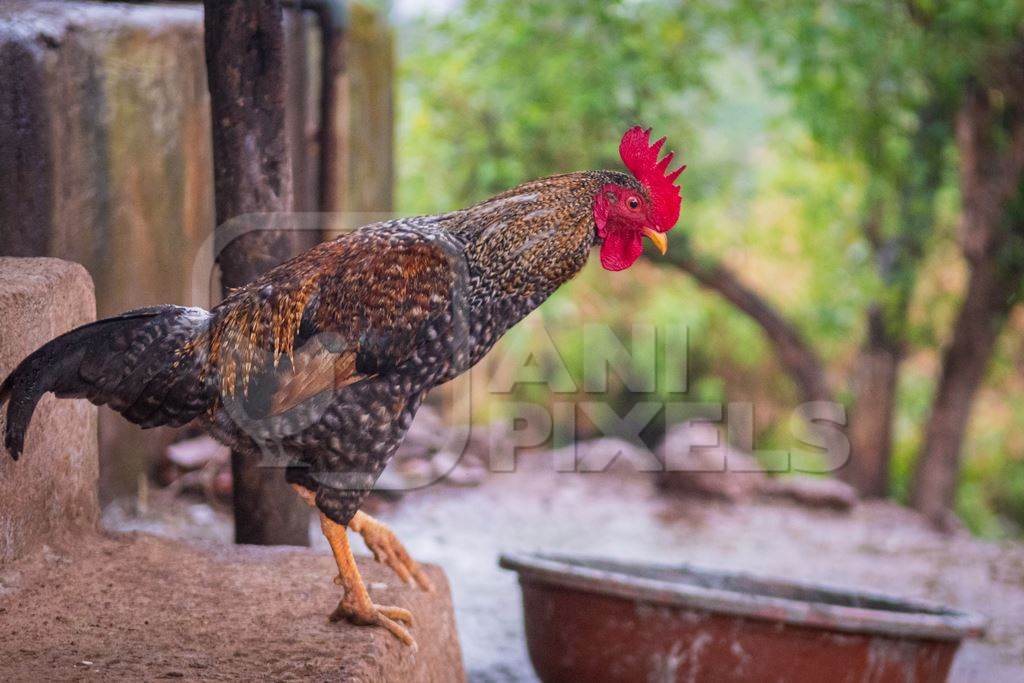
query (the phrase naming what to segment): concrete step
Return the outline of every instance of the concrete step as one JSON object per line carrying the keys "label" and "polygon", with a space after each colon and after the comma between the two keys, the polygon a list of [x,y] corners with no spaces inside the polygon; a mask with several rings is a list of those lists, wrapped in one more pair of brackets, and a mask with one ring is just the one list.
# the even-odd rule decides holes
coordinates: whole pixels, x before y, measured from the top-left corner
{"label": "concrete step", "polygon": [[187,543],[139,533],[87,536],[59,552],[49,548],[0,566],[0,680],[300,680],[428,682],[449,683],[465,680],[448,583],[438,566],[425,567],[436,589],[430,593],[406,586],[387,568],[368,558],[359,558],[359,566],[375,603],[405,607],[415,614],[411,631],[420,648],[415,653],[383,629],[327,621],[342,592],[331,580],[337,571],[329,554],[299,548]]}
{"label": "concrete step", "polygon": [[[185,679],[190,680],[306,680],[456,682],[465,680],[448,582],[439,567],[425,568],[437,589],[429,594],[403,585],[390,570],[367,558],[358,563],[375,602],[410,608],[416,620],[411,630],[420,647],[415,653],[383,629],[331,623],[326,619],[342,595],[332,580],[337,571],[330,553],[297,548],[188,543],[142,534],[105,535],[98,532],[96,410],[85,401],[57,400],[50,394],[40,402],[19,462],[0,452],[0,681]],[[6,376],[24,357],[55,336],[95,318],[92,281],[80,265],[49,258],[0,258],[0,376]]]}
{"label": "concrete step", "polygon": [[[84,400],[58,400],[49,393],[38,404],[25,440],[25,449],[19,461],[14,462],[0,444],[0,563],[16,558],[38,547],[48,539],[75,535],[95,529],[98,516],[97,489],[98,470],[96,409]],[[95,319],[95,305],[92,281],[83,267],[75,263],[52,258],[0,258],[0,380],[6,377],[25,357],[56,336]],[[6,426],[6,403],[0,425]]]}

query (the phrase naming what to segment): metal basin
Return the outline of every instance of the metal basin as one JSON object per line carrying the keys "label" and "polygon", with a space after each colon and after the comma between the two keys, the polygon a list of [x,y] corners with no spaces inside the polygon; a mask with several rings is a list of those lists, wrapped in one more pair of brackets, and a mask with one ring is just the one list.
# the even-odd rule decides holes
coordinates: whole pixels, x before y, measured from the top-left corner
{"label": "metal basin", "polygon": [[500,566],[518,572],[522,589],[527,645],[533,666],[544,683],[673,681],[904,682],[945,681],[962,638],[983,634],[984,618],[938,605],[877,594],[694,567],[651,565],[543,554],[502,555]]}

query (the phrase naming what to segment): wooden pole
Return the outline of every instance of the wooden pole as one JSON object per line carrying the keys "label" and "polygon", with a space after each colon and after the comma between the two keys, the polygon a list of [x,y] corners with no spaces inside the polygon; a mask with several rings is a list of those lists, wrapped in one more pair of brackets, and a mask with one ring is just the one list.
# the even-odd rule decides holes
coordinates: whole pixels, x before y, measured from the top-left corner
{"label": "wooden pole", "polygon": [[[282,10],[278,0],[205,0],[205,39],[207,74],[211,101],[216,215],[218,226],[251,214],[287,213],[293,210],[292,170],[286,126],[286,87],[285,48]],[[285,483],[282,469],[262,466],[259,456],[232,453],[236,543],[309,545],[309,509]],[[223,292],[240,286],[301,250],[307,237],[294,231],[259,229],[245,234],[217,249]]]}

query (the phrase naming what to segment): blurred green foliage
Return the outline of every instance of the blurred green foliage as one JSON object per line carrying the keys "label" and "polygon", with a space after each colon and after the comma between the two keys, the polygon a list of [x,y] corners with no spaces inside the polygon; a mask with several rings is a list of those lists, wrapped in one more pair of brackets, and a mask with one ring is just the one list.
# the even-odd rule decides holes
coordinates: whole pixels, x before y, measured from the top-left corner
{"label": "blurred green foliage", "polygon": [[[622,121],[664,121],[692,105],[685,101],[701,77],[704,48],[695,38],[700,29],[683,3],[652,2],[596,3],[580,0],[553,3],[470,0],[444,18],[403,33],[401,149],[403,201],[417,200],[416,210],[442,210],[471,198],[487,197],[523,180],[559,170],[617,166],[616,145],[593,145],[593,141],[615,141],[622,133]],[[679,136],[688,131],[681,119],[669,132]],[[421,154],[419,144],[430,144],[432,155]]]}
{"label": "blurred green foliage", "polygon": [[[467,205],[533,177],[586,168],[618,168],[617,141],[634,122],[653,126],[685,160],[683,217],[670,238],[670,249],[693,247],[723,260],[797,325],[829,365],[840,387],[863,337],[866,308],[880,302],[889,331],[907,352],[899,383],[892,476],[895,497],[905,498],[938,370],[939,354],[960,301],[965,268],[954,240],[959,208],[953,122],[962,86],[988,50],[1024,30],[1024,4],[1017,0],[781,0],[546,2],[542,0],[465,0],[444,14],[428,12],[399,20],[398,207],[404,213],[432,213]],[[584,323],[606,323],[627,344],[633,323],[682,324],[690,330],[689,389],[681,398],[659,389],[648,397],[613,390],[613,403],[621,414],[636,400],[751,401],[756,405],[757,444],[766,448],[792,447],[791,415],[798,398],[753,322],[676,270],[656,266],[657,256],[623,274],[606,273],[594,264],[537,312],[571,375],[582,383]],[[1011,320],[973,414],[958,510],[972,528],[983,534],[1018,533],[1024,524],[1024,418],[1024,315]],[[534,345],[538,328],[529,323],[513,330],[502,344]],[[544,391],[524,386],[520,396],[547,401]]]}

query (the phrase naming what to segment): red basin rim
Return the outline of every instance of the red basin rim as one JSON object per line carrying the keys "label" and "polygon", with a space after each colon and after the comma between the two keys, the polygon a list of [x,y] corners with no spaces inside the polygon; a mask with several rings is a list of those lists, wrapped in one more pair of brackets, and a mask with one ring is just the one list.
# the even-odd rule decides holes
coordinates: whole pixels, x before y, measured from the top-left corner
{"label": "red basin rim", "polygon": [[740,572],[730,572],[697,567],[689,564],[675,565],[639,564],[610,560],[542,553],[502,554],[499,566],[518,572],[522,584],[544,584],[572,590],[613,596],[653,604],[853,633],[863,633],[908,638],[960,641],[964,638],[982,636],[986,626],[985,617],[924,601],[905,599],[879,593],[847,589],[821,584],[773,579]]}

